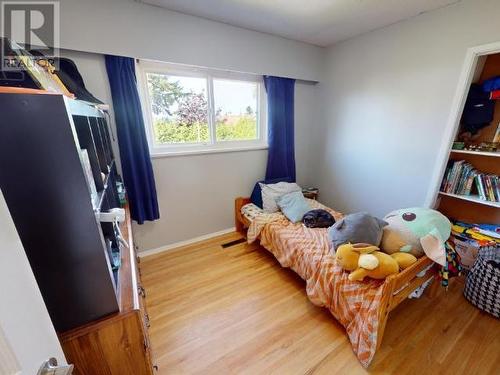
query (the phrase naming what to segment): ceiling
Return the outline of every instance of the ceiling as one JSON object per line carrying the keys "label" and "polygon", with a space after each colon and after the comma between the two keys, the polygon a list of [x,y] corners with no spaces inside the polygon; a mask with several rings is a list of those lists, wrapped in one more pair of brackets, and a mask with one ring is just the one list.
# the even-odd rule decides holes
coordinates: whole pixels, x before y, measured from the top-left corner
{"label": "ceiling", "polygon": [[328,46],[340,41],[413,17],[422,13],[443,7],[462,0],[138,0],[143,2],[176,11],[253,30],[277,35],[291,39],[322,46]]}

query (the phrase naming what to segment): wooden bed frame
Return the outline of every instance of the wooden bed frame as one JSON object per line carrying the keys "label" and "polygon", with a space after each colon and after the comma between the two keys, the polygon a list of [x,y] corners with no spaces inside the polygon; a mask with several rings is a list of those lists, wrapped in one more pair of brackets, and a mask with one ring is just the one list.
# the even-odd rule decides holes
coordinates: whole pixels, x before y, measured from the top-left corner
{"label": "wooden bed frame", "polygon": [[[417,277],[417,275],[433,263],[427,256],[422,256],[418,261],[408,268],[397,274],[387,277],[385,281],[386,285],[386,293],[382,296],[381,307],[379,313],[379,325],[377,339],[377,349],[380,347],[385,329],[389,313],[393,310],[413,292],[417,288],[432,277],[433,281],[429,289],[429,296],[433,297],[438,290],[439,284],[435,279],[436,274],[433,269],[428,270],[424,277]],[[241,212],[241,208],[246,204],[251,203],[250,198],[238,197],[235,201],[235,226],[236,230],[246,237],[246,230],[249,226],[250,222]]]}

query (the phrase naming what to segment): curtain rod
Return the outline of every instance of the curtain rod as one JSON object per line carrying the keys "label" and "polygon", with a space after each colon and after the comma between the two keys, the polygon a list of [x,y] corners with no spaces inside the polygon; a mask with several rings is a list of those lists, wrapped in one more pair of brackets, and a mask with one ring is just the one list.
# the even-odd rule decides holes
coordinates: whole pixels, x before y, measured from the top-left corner
{"label": "curtain rod", "polygon": [[[175,66],[185,67],[193,69],[198,69],[206,71],[215,71],[227,73],[232,74],[230,73],[236,74],[258,76],[263,76],[268,74],[262,74],[245,72],[241,71],[217,68],[213,68],[194,65],[181,63],[176,63],[160,61],[157,60],[143,59],[136,58],[136,63],[140,64],[141,60],[143,61],[150,62],[159,64],[163,64]],[[300,79],[292,77],[285,77],[281,76],[279,77],[295,79],[296,83],[304,84],[309,85],[315,85],[320,82],[315,80],[310,80]]]}

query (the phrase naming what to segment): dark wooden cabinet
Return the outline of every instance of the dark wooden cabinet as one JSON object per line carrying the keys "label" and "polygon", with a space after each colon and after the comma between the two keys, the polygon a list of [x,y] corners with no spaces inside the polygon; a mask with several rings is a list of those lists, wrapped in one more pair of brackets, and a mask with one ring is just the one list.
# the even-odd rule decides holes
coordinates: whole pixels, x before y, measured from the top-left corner
{"label": "dark wooden cabinet", "polygon": [[2,113],[0,124],[0,185],[55,328],[60,332],[73,328],[118,311],[118,299],[109,260],[106,253],[103,235],[91,199],[85,173],[80,156],[80,146],[70,112],[62,95],[0,94],[0,106]]}
{"label": "dark wooden cabinet", "polygon": [[[93,106],[57,95],[29,93],[0,93],[0,186],[15,224],[51,318],[69,362],[74,363],[76,374],[118,374],[151,374],[153,370],[149,344],[147,315],[140,301],[140,287],[128,210],[126,222],[120,225],[121,232],[116,223],[99,222],[99,214],[121,205],[117,188],[120,178],[116,168],[106,114]],[[125,241],[119,241],[120,232]]]}

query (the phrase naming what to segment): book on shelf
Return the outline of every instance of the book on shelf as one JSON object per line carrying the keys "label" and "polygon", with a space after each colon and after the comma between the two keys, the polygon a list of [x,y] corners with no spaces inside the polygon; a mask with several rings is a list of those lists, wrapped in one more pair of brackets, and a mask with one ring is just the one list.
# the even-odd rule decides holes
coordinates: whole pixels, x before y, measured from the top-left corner
{"label": "book on shelf", "polygon": [[490,174],[481,172],[475,169],[473,165],[463,160],[458,161],[450,160],[448,163],[441,186],[441,191],[445,193],[467,196],[476,195],[483,200],[495,202],[500,202],[500,179],[498,175]]}

